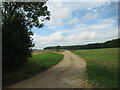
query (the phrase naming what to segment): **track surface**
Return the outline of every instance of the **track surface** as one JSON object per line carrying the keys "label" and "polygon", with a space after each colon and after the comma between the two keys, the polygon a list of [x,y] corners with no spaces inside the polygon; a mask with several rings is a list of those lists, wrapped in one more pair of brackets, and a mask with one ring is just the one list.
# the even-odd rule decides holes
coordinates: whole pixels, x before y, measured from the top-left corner
{"label": "track surface", "polygon": [[71,51],[66,51],[62,54],[64,54],[64,58],[63,59],[60,63],[56,65],[44,72],[30,78],[22,81],[18,83],[8,87],[9,88],[89,88],[92,86],[90,85],[84,80],[83,81],[83,77],[85,74],[86,68],[86,64],[84,60],[76,55],[70,52]]}

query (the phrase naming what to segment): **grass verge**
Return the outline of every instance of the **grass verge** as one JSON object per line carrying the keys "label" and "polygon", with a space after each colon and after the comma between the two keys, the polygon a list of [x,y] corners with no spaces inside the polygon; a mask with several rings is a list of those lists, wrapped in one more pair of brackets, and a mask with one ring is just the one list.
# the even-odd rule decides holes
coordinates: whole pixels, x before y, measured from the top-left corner
{"label": "grass verge", "polygon": [[118,86],[118,48],[110,48],[106,49],[99,49],[83,50],[72,50],[70,51],[80,56],[86,60],[87,66],[88,80],[91,82],[95,82],[93,83],[97,86],[94,87],[103,88],[117,88]]}
{"label": "grass verge", "polygon": [[28,78],[34,75],[38,75],[37,74],[46,70],[56,64],[57,64],[62,60],[63,56],[62,54],[50,53],[44,53],[40,54],[36,54],[32,56],[34,57],[29,58],[28,63],[24,65],[18,69],[14,70],[15,71],[3,73],[3,81],[2,79],[3,83],[3,87],[4,87],[11,84],[15,83]]}

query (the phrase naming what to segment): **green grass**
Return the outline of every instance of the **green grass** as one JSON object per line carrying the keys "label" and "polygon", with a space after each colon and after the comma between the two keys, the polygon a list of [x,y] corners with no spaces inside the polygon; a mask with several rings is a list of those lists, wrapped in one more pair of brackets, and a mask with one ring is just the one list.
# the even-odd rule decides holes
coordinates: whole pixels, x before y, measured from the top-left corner
{"label": "green grass", "polygon": [[57,64],[62,60],[63,56],[62,54],[50,53],[43,53],[41,54],[36,54],[32,56],[34,57],[29,58],[28,63],[24,65],[18,69],[15,70],[11,72],[3,73],[3,86],[4,86],[15,83],[28,78],[34,75],[38,75],[37,74],[46,70],[56,64]]}
{"label": "green grass", "polygon": [[96,87],[111,88],[117,88],[118,86],[118,48],[109,48],[105,49],[99,49],[83,50],[72,50],[70,51],[82,57],[86,61],[87,65],[88,80],[91,82],[97,83],[96,84],[95,88]]}

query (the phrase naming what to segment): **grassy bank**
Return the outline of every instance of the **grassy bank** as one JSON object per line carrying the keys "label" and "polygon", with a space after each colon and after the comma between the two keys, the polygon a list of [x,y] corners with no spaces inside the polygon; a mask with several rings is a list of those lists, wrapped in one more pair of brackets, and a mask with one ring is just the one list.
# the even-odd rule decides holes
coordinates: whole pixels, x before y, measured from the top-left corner
{"label": "grassy bank", "polygon": [[3,73],[3,81],[2,79],[3,83],[3,86],[9,85],[10,84],[15,83],[28,78],[41,72],[42,72],[56,64],[57,64],[62,60],[63,56],[62,54],[50,53],[43,53],[41,54],[36,54],[32,56],[34,57],[29,58],[28,63],[24,65],[18,69],[15,70],[11,72]]}
{"label": "grassy bank", "polygon": [[114,88],[118,87],[118,48],[110,48],[106,49],[99,49],[83,50],[72,50],[72,52],[80,56],[86,60],[87,66],[88,80],[91,82],[95,82],[96,84],[95,88],[96,87],[101,87]]}

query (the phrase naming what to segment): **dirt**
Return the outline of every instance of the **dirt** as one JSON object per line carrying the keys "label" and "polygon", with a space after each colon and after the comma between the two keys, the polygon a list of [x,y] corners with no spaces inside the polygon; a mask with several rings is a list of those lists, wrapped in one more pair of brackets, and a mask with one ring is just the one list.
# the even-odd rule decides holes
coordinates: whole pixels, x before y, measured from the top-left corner
{"label": "dirt", "polygon": [[35,54],[41,54],[46,52],[33,52],[32,54],[34,55]]}
{"label": "dirt", "polygon": [[33,54],[37,54],[46,53],[48,51],[33,51],[32,55]]}
{"label": "dirt", "polygon": [[44,72],[30,78],[22,81],[18,83],[11,86],[8,86],[8,88],[89,88],[92,86],[88,84],[86,80],[83,79],[86,71],[86,65],[85,61],[81,58],[74,54],[69,51],[65,51],[63,54],[64,54],[64,57],[62,61],[56,65]]}

